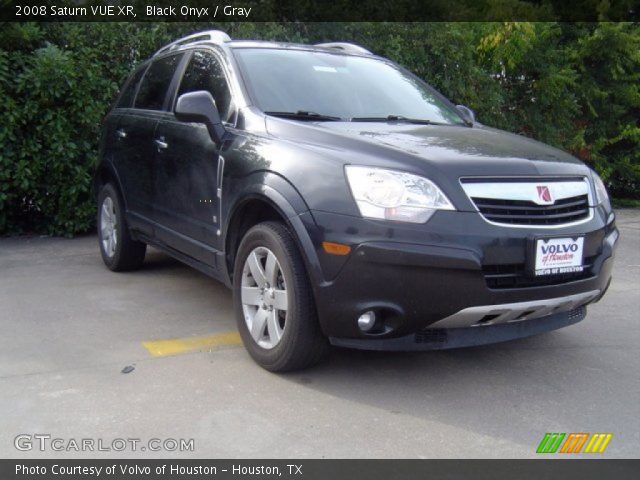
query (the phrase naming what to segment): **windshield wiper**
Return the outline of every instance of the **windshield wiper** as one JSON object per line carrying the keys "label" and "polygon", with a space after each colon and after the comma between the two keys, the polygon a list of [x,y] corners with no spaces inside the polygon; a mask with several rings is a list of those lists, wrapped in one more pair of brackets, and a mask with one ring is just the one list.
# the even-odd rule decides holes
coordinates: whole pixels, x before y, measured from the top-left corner
{"label": "windshield wiper", "polygon": [[264,113],[271,116],[300,120],[319,121],[340,121],[344,119],[338,117],[325,115],[314,112],[299,110],[295,112],[287,112],[269,111]]}
{"label": "windshield wiper", "polygon": [[425,119],[416,119],[405,117],[401,115],[389,115],[385,117],[354,117],[349,120],[355,122],[386,122],[393,121],[409,123],[413,124],[434,125],[452,125],[450,124],[441,122],[437,122]]}

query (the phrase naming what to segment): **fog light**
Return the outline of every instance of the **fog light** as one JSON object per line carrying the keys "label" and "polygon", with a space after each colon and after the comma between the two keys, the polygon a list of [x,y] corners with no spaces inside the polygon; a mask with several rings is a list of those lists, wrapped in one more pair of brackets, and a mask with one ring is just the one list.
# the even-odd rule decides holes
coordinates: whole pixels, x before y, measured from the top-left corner
{"label": "fog light", "polygon": [[359,317],[357,322],[359,327],[362,331],[367,332],[371,330],[374,326],[376,322],[376,316],[374,311],[367,311]]}

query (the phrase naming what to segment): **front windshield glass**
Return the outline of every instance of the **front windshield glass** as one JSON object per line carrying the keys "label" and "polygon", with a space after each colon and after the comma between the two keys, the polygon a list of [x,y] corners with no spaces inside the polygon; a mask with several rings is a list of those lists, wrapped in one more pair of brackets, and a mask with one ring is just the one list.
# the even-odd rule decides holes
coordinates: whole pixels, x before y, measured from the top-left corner
{"label": "front windshield glass", "polygon": [[348,120],[356,118],[371,119],[385,119],[392,116],[450,124],[465,124],[460,116],[427,86],[415,77],[385,62],[371,58],[299,50],[248,48],[236,48],[234,52],[257,107],[264,112],[306,112]]}

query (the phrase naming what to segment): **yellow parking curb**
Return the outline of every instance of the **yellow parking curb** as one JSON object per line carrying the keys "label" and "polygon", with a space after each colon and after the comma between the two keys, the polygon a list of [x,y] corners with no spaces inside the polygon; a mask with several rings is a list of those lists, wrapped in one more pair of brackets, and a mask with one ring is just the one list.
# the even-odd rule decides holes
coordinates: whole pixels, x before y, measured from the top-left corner
{"label": "yellow parking curb", "polygon": [[241,339],[238,331],[234,331],[204,336],[169,339],[164,340],[144,341],[142,344],[152,356],[157,357],[176,355],[188,352],[209,350],[224,346],[235,346],[241,344]]}

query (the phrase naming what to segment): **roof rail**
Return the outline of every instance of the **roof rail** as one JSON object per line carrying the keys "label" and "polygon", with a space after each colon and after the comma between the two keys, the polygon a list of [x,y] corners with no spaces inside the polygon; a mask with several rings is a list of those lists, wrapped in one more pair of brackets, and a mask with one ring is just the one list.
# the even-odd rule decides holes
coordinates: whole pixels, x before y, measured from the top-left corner
{"label": "roof rail", "polygon": [[330,42],[328,43],[322,43],[314,45],[317,47],[332,49],[340,50],[349,53],[361,54],[372,55],[372,52],[360,46],[351,43],[339,42]]}
{"label": "roof rail", "polygon": [[154,55],[154,57],[164,52],[170,51],[181,46],[202,41],[210,41],[218,44],[230,41],[232,39],[225,32],[218,30],[210,30],[192,34],[181,38],[159,49]]}

